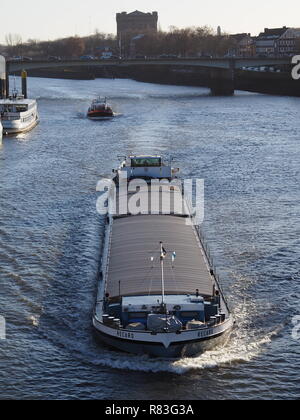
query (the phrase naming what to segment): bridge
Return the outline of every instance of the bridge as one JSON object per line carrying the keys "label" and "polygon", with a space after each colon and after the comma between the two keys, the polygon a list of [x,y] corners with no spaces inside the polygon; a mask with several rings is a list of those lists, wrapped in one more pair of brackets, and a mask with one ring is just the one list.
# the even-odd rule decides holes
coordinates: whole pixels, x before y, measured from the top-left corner
{"label": "bridge", "polygon": [[292,61],[288,58],[189,58],[161,59],[118,59],[83,60],[73,59],[57,61],[42,60],[24,61],[8,61],[7,64],[10,73],[17,72],[24,70],[28,70],[48,68],[83,67],[104,67],[117,66],[121,67],[132,66],[177,66],[198,67],[218,69],[241,69],[247,67],[260,67],[265,66],[288,65]]}
{"label": "bridge", "polygon": [[[237,75],[247,68],[269,67],[282,68],[289,68],[291,65],[291,58],[285,58],[266,57],[258,58],[245,58],[228,57],[224,58],[157,58],[135,59],[107,59],[89,60],[73,59],[7,61],[7,74],[18,73],[23,70],[30,71],[64,69],[79,69],[82,71],[93,71],[98,74],[101,74],[101,68],[105,75],[108,72],[114,72],[114,77],[119,77],[120,74],[125,74],[129,77],[142,81],[152,81],[158,83],[176,82],[176,74],[178,79],[185,80],[184,73],[189,74],[191,79],[197,79],[197,85],[210,88],[213,94],[220,95],[230,95],[234,94],[235,89],[248,90],[252,90],[252,87],[248,88],[248,83],[240,84],[236,83]],[[248,78],[253,76],[248,72]],[[276,75],[270,75],[271,80]]]}

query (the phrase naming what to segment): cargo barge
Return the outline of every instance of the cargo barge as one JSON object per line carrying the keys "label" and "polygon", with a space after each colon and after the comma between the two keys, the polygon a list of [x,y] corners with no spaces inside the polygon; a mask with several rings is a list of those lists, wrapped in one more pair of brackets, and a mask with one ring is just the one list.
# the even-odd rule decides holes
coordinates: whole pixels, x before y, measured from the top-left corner
{"label": "cargo barge", "polygon": [[[139,190],[140,200],[151,197],[151,211],[148,203],[147,211],[143,211],[137,215],[114,206],[115,211],[108,215],[105,230],[105,237],[97,302],[93,318],[93,325],[97,336],[108,346],[127,352],[167,358],[189,357],[206,351],[222,343],[228,338],[233,325],[233,319],[216,275],[209,261],[198,227],[194,225],[188,204],[180,187],[169,186],[172,204],[166,212],[163,203],[168,202],[166,188],[159,188],[157,197],[147,188],[164,179],[167,183],[175,179],[177,171],[167,164],[158,156],[132,156],[124,160],[119,169],[115,171],[114,197],[119,199],[122,194],[120,184],[124,178],[127,186],[133,180],[142,180],[146,182]],[[182,212],[174,211],[176,198],[181,200]],[[130,200],[132,191],[126,199],[127,204]]]}

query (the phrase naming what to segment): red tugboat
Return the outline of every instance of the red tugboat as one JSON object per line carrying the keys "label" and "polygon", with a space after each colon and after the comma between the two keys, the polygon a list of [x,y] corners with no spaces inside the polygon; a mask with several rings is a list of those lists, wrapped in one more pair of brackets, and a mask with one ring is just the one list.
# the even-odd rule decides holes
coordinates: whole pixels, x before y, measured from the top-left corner
{"label": "red tugboat", "polygon": [[96,120],[100,120],[114,117],[114,115],[113,111],[111,107],[107,102],[106,98],[105,97],[104,101],[99,98],[94,100],[93,101],[88,111],[87,116],[89,119]]}

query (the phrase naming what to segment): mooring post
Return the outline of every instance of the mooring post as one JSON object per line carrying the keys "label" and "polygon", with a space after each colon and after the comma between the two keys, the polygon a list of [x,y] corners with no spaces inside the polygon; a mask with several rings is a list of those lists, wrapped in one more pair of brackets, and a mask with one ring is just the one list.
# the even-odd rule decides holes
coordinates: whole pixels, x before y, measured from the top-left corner
{"label": "mooring post", "polygon": [[0,82],[0,99],[3,99],[5,96],[5,79],[4,81],[1,77]]}
{"label": "mooring post", "polygon": [[24,99],[27,99],[28,95],[27,94],[27,74],[26,70],[22,70],[21,76],[22,80],[22,94],[24,97]]}
{"label": "mooring post", "polygon": [[2,99],[6,97],[5,88],[6,90],[6,81],[5,83],[6,77],[6,61],[4,57],[2,56],[0,56],[0,98]]}
{"label": "mooring post", "polygon": [[9,96],[9,64],[10,63],[6,62],[6,67],[5,74],[6,72],[5,87],[5,97],[8,98]]}

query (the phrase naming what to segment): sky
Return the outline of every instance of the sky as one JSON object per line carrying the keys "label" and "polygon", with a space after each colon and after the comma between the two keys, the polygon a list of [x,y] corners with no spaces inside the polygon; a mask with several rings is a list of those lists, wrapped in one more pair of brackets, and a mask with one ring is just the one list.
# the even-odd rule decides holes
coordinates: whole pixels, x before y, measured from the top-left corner
{"label": "sky", "polygon": [[1,0],[0,43],[5,43],[5,36],[9,33],[21,35],[24,42],[29,39],[50,40],[73,35],[83,36],[91,34],[97,29],[101,32],[110,33],[116,33],[116,25],[115,16],[117,12],[139,10],[145,12],[159,11],[159,23],[162,30],[168,30],[172,25],[180,28],[190,26],[201,26],[208,25],[215,29],[220,25],[223,31],[231,33],[248,32],[256,35],[266,27],[279,27],[283,26],[300,27],[300,0],[290,0],[286,3],[281,0],[253,0],[249,1],[235,0],[186,0],[182,1],[174,0],[110,0],[106,1],[100,0],[53,0],[49,1],[35,0],[19,0],[9,1]]}

